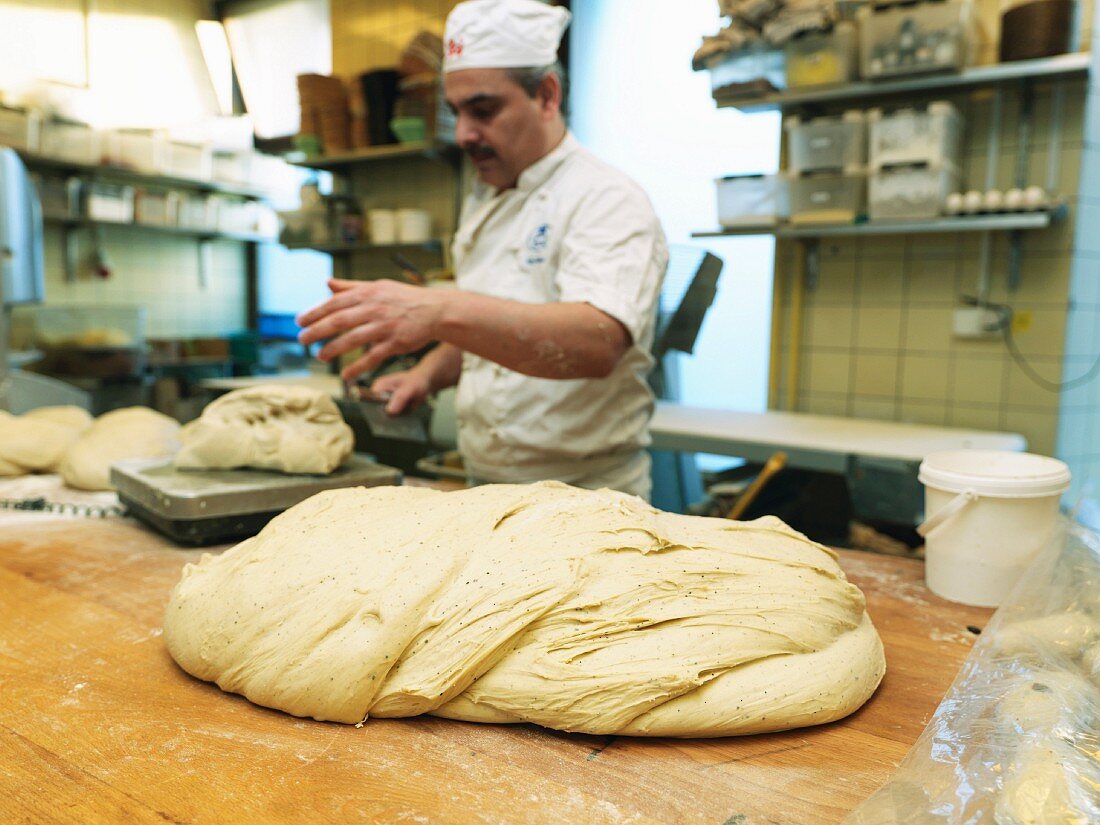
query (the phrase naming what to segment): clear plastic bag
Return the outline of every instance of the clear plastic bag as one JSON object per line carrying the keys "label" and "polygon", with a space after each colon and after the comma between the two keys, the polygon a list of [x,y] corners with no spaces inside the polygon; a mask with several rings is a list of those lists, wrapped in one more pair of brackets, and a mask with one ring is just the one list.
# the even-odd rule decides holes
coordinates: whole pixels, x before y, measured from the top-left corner
{"label": "clear plastic bag", "polygon": [[1040,554],[990,622],[925,730],[890,780],[848,817],[847,825],[886,825],[890,823],[951,823],[1011,825],[1100,822],[1100,536],[1067,521],[1057,539]]}

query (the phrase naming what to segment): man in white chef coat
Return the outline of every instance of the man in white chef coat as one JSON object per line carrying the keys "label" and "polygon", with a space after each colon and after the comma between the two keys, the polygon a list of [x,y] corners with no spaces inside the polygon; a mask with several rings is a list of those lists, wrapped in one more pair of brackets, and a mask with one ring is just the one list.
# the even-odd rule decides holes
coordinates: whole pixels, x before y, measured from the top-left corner
{"label": "man in white chef coat", "polygon": [[458,444],[472,481],[519,483],[552,478],[587,488],[607,487],[649,497],[648,427],[654,400],[647,384],[656,304],[668,256],[665,238],[648,198],[636,184],[583,149],[567,129],[561,111],[564,90],[556,53],[570,13],[534,0],[470,0],[456,6],[446,21],[444,73],[446,98],[457,115],[456,140],[475,166],[478,180],[464,204],[453,248],[457,290],[427,289],[389,281],[331,281],[334,297],[299,317],[304,344],[330,339],[318,353],[324,361],[364,346],[367,352],[342,370],[346,379],[373,369],[389,357],[439,342],[413,369],[380,377],[372,388],[392,394],[386,410],[395,415],[419,405],[430,394],[457,383]]}

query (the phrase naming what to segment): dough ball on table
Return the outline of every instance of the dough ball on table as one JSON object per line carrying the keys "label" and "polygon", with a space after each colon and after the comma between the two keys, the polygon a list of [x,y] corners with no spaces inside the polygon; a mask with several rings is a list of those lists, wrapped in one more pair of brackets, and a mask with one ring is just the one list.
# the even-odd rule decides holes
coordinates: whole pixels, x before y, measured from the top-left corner
{"label": "dough ball on table", "polygon": [[599,734],[718,736],[772,731],[832,721],[852,713],[872,695],[885,671],[883,650],[859,589],[847,581],[833,553],[772,518],[742,522],[663,513],[636,498],[609,490],[591,491],[549,482],[530,485],[492,485],[448,493],[422,488],[346,489],[320,493],[275,518],[261,533],[219,556],[188,565],[172,595],[163,626],[168,651],[185,670],[255,702],[300,716],[351,723],[374,717],[400,717],[426,713],[478,722],[532,722],[550,728]]}
{"label": "dough ball on table", "polygon": [[181,434],[181,448],[175,459],[176,467],[196,469],[226,469],[247,467],[293,473],[327,474],[338,468],[353,450],[354,437],[334,401],[325,393],[304,387],[271,385],[236,390],[209,404],[198,419],[185,426]]}
{"label": "dough ball on table", "polygon": [[1086,825],[1100,821],[1100,800],[1097,796],[1097,789],[1100,785],[1100,771],[1094,758],[1066,742],[1052,741],[1039,745],[1022,744],[1013,764],[1009,767],[1002,791],[996,802],[993,819],[999,825],[1046,825],[1053,822],[1062,825]]}
{"label": "dough ball on table", "polygon": [[65,453],[91,423],[91,416],[82,408],[70,406],[41,407],[16,417],[4,412],[0,418],[0,476],[18,476],[30,473],[43,473],[54,472]]}
{"label": "dough ball on table", "polygon": [[146,407],[130,407],[109,412],[95,419],[93,423],[66,453],[59,469],[64,480],[70,486],[87,490],[112,490],[109,475],[110,465],[123,459],[169,457],[178,449],[178,436],[180,425],[174,419]]}
{"label": "dough ball on table", "polygon": [[1013,623],[1003,626],[994,639],[998,653],[1006,657],[1025,656],[1042,660],[1054,656],[1059,656],[1074,659],[1081,655],[1090,644],[1100,638],[1100,622],[1080,611],[1071,611]]}
{"label": "dough ball on table", "polygon": [[1100,695],[1092,684],[1074,672],[1037,670],[1022,684],[1010,690],[996,706],[999,717],[1014,731],[1025,733],[1072,735],[1076,731],[1083,731],[1092,727],[1100,710]]}

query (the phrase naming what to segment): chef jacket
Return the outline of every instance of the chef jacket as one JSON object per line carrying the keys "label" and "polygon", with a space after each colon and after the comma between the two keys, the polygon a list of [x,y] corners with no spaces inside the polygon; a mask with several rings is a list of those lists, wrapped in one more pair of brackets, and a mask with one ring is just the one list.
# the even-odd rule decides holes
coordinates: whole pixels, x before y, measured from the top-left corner
{"label": "chef jacket", "polygon": [[[623,477],[623,468],[636,468],[649,442],[648,425],[655,403],[645,377],[654,364],[651,356],[657,301],[669,254],[664,234],[646,194],[628,177],[597,159],[568,134],[555,149],[522,172],[515,187],[501,192],[479,181],[465,201],[453,248],[457,286],[465,290],[526,303],[585,302],[620,321],[630,333],[633,343],[607,378],[598,379],[549,379],[526,376],[468,352],[464,354],[456,401],[459,443],[469,475],[481,481],[516,482],[556,479],[588,487],[584,480]],[[648,476],[644,486],[626,491],[644,495],[648,491]]]}

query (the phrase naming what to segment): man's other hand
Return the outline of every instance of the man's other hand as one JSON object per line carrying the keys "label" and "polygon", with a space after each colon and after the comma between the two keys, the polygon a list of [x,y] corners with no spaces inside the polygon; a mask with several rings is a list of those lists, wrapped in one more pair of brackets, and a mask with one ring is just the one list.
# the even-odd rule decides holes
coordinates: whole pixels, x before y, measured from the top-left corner
{"label": "man's other hand", "polygon": [[415,370],[410,370],[387,374],[378,378],[371,384],[371,391],[378,393],[387,393],[391,396],[384,409],[388,415],[395,416],[417,409],[426,399],[430,391],[428,379]]}

